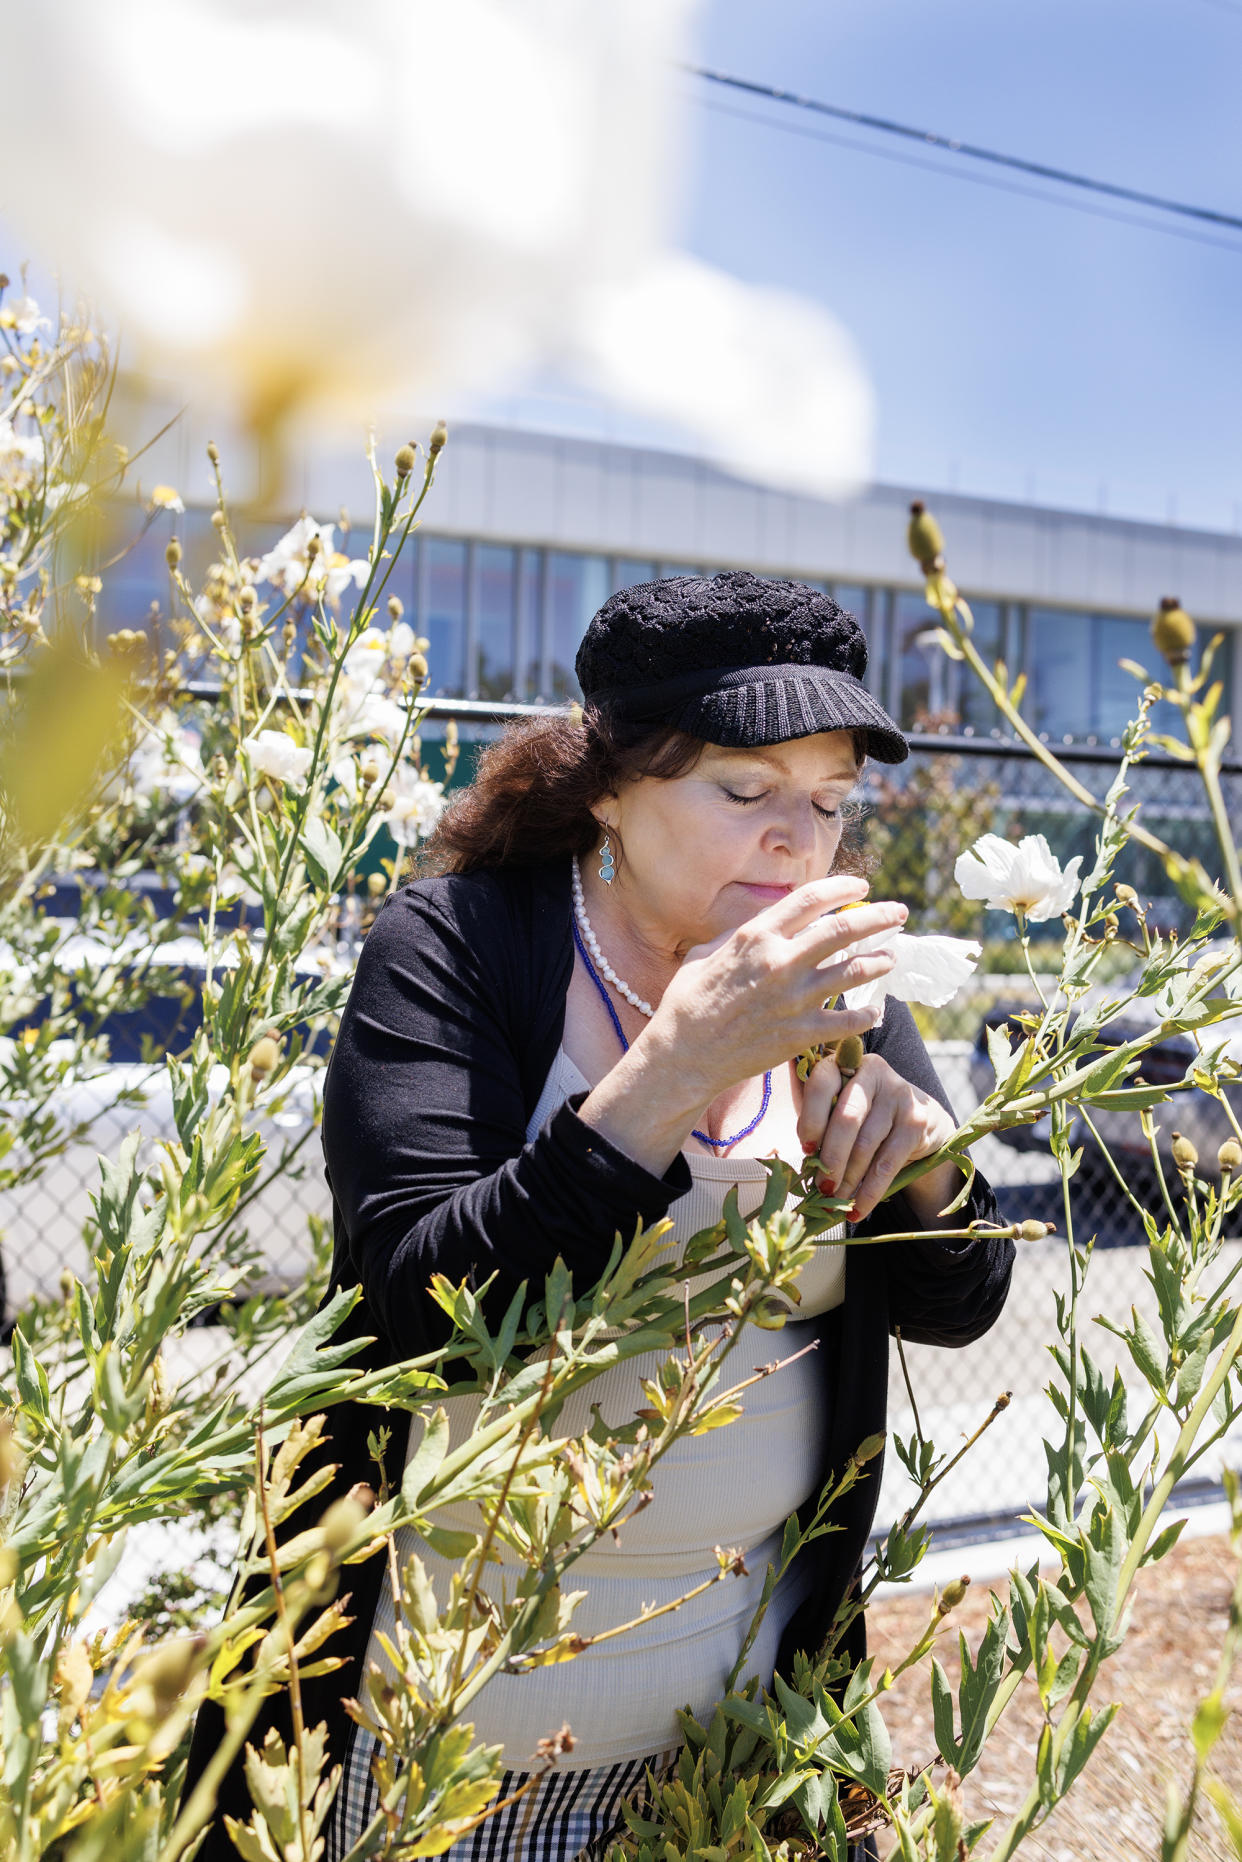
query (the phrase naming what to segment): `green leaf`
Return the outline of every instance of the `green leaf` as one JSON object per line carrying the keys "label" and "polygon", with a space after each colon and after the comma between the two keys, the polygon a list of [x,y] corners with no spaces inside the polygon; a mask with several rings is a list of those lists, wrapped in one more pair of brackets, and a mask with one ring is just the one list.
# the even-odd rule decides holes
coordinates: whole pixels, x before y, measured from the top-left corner
{"label": "green leaf", "polygon": [[932,1657],[931,1689],[933,1720],[937,1749],[946,1761],[957,1767],[960,1748],[956,1732],[953,1695],[947,1676],[938,1658]]}
{"label": "green leaf", "polygon": [[422,1438],[417,1448],[408,1460],[402,1477],[401,1488],[403,1500],[414,1510],[418,1510],[422,1493],[439,1469],[448,1453],[450,1444],[450,1426],[447,1411],[441,1405],[425,1420]]}
{"label": "green leaf", "polygon": [[312,881],[323,890],[328,892],[335,891],[342,861],[342,843],[319,812],[311,812],[297,838]]}

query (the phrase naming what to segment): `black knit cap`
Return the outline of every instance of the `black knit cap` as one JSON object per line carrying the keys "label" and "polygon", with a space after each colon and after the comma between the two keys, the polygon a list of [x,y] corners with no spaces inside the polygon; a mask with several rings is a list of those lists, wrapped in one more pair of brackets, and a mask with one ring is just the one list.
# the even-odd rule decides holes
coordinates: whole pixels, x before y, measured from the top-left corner
{"label": "black knit cap", "polygon": [[590,622],[576,655],[575,670],[585,700],[630,723],[667,723],[695,737],[729,747],[758,747],[824,731],[864,731],[868,755],[887,764],[904,761],[910,752],[903,734],[862,682],[868,659],[865,637],[856,620],[830,596],[805,584],[735,571],[711,577],[673,577],[623,588],[608,599]]}

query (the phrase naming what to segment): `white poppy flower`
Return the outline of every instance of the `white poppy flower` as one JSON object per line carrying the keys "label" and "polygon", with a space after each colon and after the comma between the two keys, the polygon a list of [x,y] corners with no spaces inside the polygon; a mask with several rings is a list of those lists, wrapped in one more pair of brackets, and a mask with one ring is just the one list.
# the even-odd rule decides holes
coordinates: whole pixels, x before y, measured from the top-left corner
{"label": "white poppy flower", "polygon": [[[337,602],[351,582],[359,586],[365,581],[369,566],[364,559],[350,560],[333,548],[334,525],[318,525],[307,515],[298,521],[256,565],[255,580],[268,582],[287,596],[297,591],[304,598]],[[310,552],[313,539],[319,544],[313,558]]]}
{"label": "white poppy flower", "polygon": [[408,622],[400,621],[393,626],[388,639],[388,655],[394,663],[403,664],[415,650],[415,642],[417,637],[413,628]]}
{"label": "white poppy flower", "polygon": [[51,319],[40,314],[37,302],[29,294],[0,304],[0,327],[11,329],[22,335],[31,335],[39,328],[51,329]]}
{"label": "white poppy flower", "polygon": [[364,691],[368,691],[378,677],[389,654],[388,637],[377,627],[368,627],[346,652],[343,669],[344,675]]}
{"label": "white poppy flower", "polygon": [[390,783],[394,798],[392,805],[380,818],[400,847],[411,847],[434,830],[444,810],[443,783],[420,778],[409,765],[402,765],[395,771]]}
{"label": "white poppy flower", "polygon": [[888,974],[844,992],[843,1002],[850,1010],[882,1005],[886,996],[931,1007],[941,1007],[950,1001],[973,974],[982,947],[978,942],[939,935],[911,935],[892,928],[859,940],[850,947],[852,953],[891,948],[897,962]]}
{"label": "white poppy flower", "polygon": [[17,433],[9,416],[0,416],[0,491],[19,492],[28,490],[43,471],[44,453],[42,444],[37,436]]}
{"label": "white poppy flower", "polygon": [[241,741],[254,772],[268,778],[279,780],[300,791],[305,788],[305,779],[312,760],[312,750],[298,746],[284,731],[265,729]]}
{"label": "white poppy flower", "polygon": [[347,735],[380,738],[394,750],[406,729],[408,714],[403,706],[394,700],[375,692],[367,692],[351,715],[347,728]]}
{"label": "white poppy flower", "polygon": [[[55,75],[53,82],[8,83],[0,117],[0,162],[22,182],[5,197],[5,235],[80,281],[126,329],[127,351],[210,406],[224,393],[244,406],[273,403],[273,366],[303,406],[334,407],[353,427],[358,417],[501,391],[567,356],[594,388],[678,422],[722,464],[818,495],[837,496],[869,475],[872,412],[860,356],[837,322],[809,298],[754,285],[677,252],[674,232],[686,114],[682,62],[693,54],[696,0],[567,7],[562,0],[460,0],[349,7],[318,0],[209,4],[204,0],[112,0],[106,5],[30,3],[5,8],[6,70]],[[357,293],[311,282],[328,226],[333,278],[365,279],[365,315]]]}
{"label": "white poppy flower", "polygon": [[1021,914],[1033,922],[1060,916],[1067,911],[1078,889],[1081,856],[1076,856],[1062,869],[1043,835],[1027,835],[1016,845],[990,833],[979,838],[969,850],[958,857],[954,870],[955,880],[966,899],[985,901],[989,906]]}
{"label": "white poppy flower", "polygon": [[151,725],[131,756],[129,765],[130,777],[134,790],[143,795],[162,793],[180,805],[192,799],[206,784],[201,762],[201,737],[199,733],[176,723],[175,719],[169,717]]}

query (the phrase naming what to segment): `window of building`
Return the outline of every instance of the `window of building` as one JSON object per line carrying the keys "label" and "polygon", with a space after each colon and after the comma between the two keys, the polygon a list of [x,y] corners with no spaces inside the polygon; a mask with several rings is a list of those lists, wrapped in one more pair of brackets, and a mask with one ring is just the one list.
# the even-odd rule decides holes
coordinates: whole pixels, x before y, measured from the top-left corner
{"label": "window of building", "polygon": [[542,679],[542,626],[545,561],[543,550],[523,547],[519,552],[517,595],[517,663],[519,670],[518,696],[528,701],[545,697]]}
{"label": "window of building", "polygon": [[955,668],[936,641],[939,618],[922,595],[907,591],[895,591],[892,597],[892,654],[898,679],[895,715],[904,731],[948,721],[953,714],[954,694],[949,675]]}
{"label": "window of building", "polygon": [[517,609],[517,552],[512,548],[481,544],[476,547],[475,576],[475,662],[469,682],[471,693],[483,699],[501,700],[512,697],[515,687],[515,625]]}
{"label": "window of building", "polygon": [[640,559],[614,558],[611,564],[610,592],[656,580],[656,568],[654,562]]}
{"label": "window of building", "polygon": [[[1134,714],[1143,685],[1132,675],[1118,663],[1123,657],[1144,665],[1158,677],[1148,621],[1136,618],[1100,614],[1092,619],[1093,675],[1092,731],[1106,740],[1119,737]],[[1178,713],[1172,705],[1159,705],[1151,713],[1156,729],[1174,730]]]}
{"label": "window of building", "polygon": [[1082,613],[1032,607],[1027,610],[1029,697],[1022,709],[1035,730],[1053,739],[1088,736],[1092,731],[1092,617]]}
{"label": "window of building", "polygon": [[547,619],[548,695],[552,700],[581,695],[573,667],[577,649],[590,620],[608,594],[608,564],[604,557],[548,551],[546,566],[545,611]]}
{"label": "window of building", "polygon": [[[1000,725],[1000,715],[983,685],[969,667],[963,664],[956,664],[951,668],[956,677],[956,698],[954,706],[962,729],[978,735],[988,735]],[[973,641],[981,657],[991,669],[1000,658],[1008,665],[1004,608],[998,603],[983,601],[969,601],[974,624]]]}
{"label": "window of building", "polygon": [[429,684],[433,695],[462,696],[464,686],[466,586],[466,545],[460,541],[430,537],[421,539],[419,630],[428,640]]}

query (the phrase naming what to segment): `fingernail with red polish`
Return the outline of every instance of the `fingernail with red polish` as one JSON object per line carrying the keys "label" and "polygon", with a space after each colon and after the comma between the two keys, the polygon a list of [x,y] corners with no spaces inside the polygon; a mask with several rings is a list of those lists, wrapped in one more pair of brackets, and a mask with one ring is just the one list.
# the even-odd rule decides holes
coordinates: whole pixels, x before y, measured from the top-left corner
{"label": "fingernail with red polish", "polygon": [[846,1213],[846,1219],[851,1222],[856,1222],[861,1219],[860,1212],[858,1205],[855,1202]]}
{"label": "fingernail with red polish", "polygon": [[825,1176],[817,1178],[818,1188],[825,1194],[829,1196],[835,1195],[836,1187],[835,1180]]}
{"label": "fingernail with red polish", "polygon": [[802,1149],[805,1154],[809,1154],[817,1148],[815,1141],[802,1141]]}

